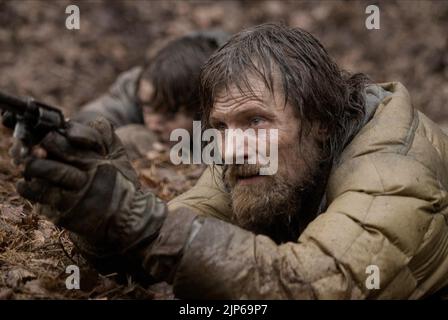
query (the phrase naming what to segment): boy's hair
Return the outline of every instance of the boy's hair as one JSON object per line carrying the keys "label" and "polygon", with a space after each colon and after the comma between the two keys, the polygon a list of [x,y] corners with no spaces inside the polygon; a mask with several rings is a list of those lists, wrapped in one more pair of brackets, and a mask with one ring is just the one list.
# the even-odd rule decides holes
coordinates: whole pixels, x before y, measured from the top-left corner
{"label": "boy's hair", "polygon": [[224,42],[228,37],[226,33],[218,31],[212,31],[208,32],[199,32],[187,35],[170,42],[155,54],[154,58],[149,61],[141,75],[140,79],[146,80],[152,84],[154,91],[150,100],[148,103],[154,111],[174,114],[180,111],[192,116],[196,119],[200,119],[201,115],[200,109],[199,88],[199,81],[201,68],[208,59]]}

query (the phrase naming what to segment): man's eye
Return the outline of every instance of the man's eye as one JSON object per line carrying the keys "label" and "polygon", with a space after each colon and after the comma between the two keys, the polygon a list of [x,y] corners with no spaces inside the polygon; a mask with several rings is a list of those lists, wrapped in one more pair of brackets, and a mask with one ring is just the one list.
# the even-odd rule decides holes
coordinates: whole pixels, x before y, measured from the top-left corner
{"label": "man's eye", "polygon": [[213,127],[218,130],[225,130],[227,127],[225,123],[221,122],[213,124]]}
{"label": "man's eye", "polygon": [[265,118],[257,116],[258,117],[252,117],[250,121],[251,125],[256,126],[261,124],[265,122],[266,120]]}

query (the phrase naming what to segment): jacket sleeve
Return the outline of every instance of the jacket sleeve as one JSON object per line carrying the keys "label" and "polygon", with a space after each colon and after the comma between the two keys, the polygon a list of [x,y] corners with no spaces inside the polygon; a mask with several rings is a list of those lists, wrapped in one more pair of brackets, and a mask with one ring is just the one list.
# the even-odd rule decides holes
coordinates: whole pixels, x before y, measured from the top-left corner
{"label": "jacket sleeve", "polygon": [[110,88],[108,92],[97,99],[89,103],[81,108],[81,111],[72,117],[73,120],[83,123],[87,123],[99,117],[104,117],[113,124],[116,128],[131,124],[143,124],[144,122],[142,109],[137,102],[136,95],[139,78],[142,71],[142,67],[135,67],[121,74]]}
{"label": "jacket sleeve", "polygon": [[[173,283],[176,296],[184,298],[267,299],[315,299],[418,298],[438,289],[444,283],[433,281],[433,287],[425,287],[428,278],[440,276],[446,268],[448,241],[444,216],[434,213],[439,206],[446,205],[446,197],[442,197],[435,175],[417,161],[394,154],[365,155],[348,162],[335,172],[328,186],[327,196],[330,204],[326,211],[311,223],[296,242],[290,242],[278,245],[266,236],[254,234],[229,223],[213,218],[179,211],[170,213],[155,244],[145,257],[144,268],[156,278],[164,278]],[[374,265],[379,272],[379,287],[366,285],[370,275],[368,267]],[[358,179],[361,171],[365,179]]]}

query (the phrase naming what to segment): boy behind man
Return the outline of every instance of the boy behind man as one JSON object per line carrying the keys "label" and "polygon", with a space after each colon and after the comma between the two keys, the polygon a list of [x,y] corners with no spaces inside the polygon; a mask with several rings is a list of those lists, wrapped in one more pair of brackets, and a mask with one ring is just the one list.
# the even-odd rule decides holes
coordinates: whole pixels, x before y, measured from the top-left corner
{"label": "boy behind man", "polygon": [[121,74],[110,88],[108,92],[97,99],[82,107],[80,112],[73,117],[75,121],[87,123],[99,117],[104,117],[114,125],[120,138],[125,146],[131,159],[142,157],[153,147],[154,142],[168,143],[171,131],[177,128],[184,128],[191,132],[193,120],[199,120],[201,116],[199,105],[199,76],[202,65],[206,62],[213,52],[219,48],[229,37],[226,33],[219,31],[194,32],[170,42],[156,53],[152,59],[143,66],[138,66]]}

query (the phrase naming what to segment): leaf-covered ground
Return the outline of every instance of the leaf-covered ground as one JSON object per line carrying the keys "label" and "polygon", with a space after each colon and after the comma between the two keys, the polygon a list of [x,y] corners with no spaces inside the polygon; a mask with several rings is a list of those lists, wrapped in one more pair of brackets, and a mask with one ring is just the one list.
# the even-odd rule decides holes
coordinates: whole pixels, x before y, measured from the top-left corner
{"label": "leaf-covered ground", "polygon": [[[0,89],[20,95],[29,95],[62,107],[67,114],[75,113],[79,106],[103,93],[120,72],[143,62],[150,53],[171,38],[199,29],[220,28],[232,33],[249,26],[265,22],[280,21],[293,26],[303,27],[317,36],[341,65],[348,70],[368,73],[376,82],[401,81],[410,91],[414,104],[434,120],[443,124],[448,123],[448,42],[446,34],[448,27],[448,1],[378,1],[381,12],[381,29],[369,31],[365,27],[365,8],[372,1],[222,1],[218,2],[170,1],[26,1],[0,0]],[[70,298],[115,299],[173,299],[170,287],[163,283],[151,286],[140,285],[129,279],[117,283],[115,274],[100,275],[88,267],[74,249],[65,233],[34,213],[32,204],[17,196],[14,186],[20,174],[10,163],[7,151],[10,141],[10,131],[0,129],[0,299]],[[170,164],[166,151],[160,150],[135,163],[143,182],[166,201],[192,186],[202,170],[197,167],[177,167]],[[65,7],[70,4],[78,4],[81,14],[81,30],[71,32],[65,28]],[[66,267],[72,264],[81,266],[81,290],[67,290],[65,286]]]}

